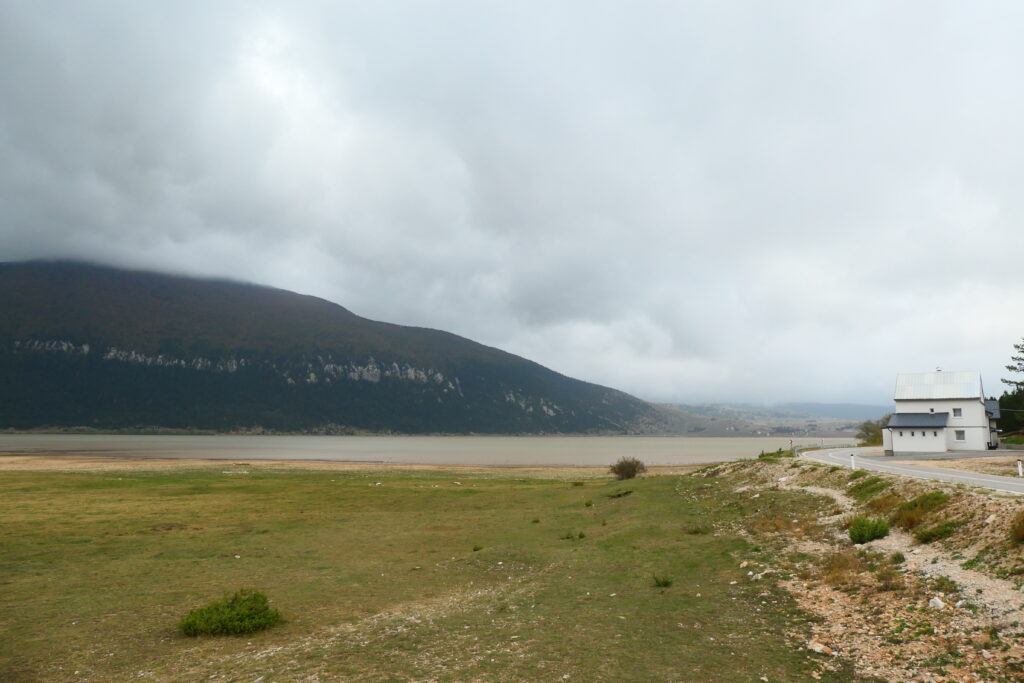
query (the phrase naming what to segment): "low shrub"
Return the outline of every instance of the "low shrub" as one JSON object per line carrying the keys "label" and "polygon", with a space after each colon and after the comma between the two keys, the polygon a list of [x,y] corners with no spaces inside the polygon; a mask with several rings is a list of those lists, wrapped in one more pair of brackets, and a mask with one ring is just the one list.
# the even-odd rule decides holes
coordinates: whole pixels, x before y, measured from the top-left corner
{"label": "low shrub", "polygon": [[894,565],[901,564],[906,561],[905,555],[901,552],[898,551],[891,554],[889,559],[890,563]]}
{"label": "low shrub", "polygon": [[956,528],[956,523],[947,521],[927,528],[920,528],[914,531],[914,538],[919,542],[924,544],[950,537]]}
{"label": "low shrub", "polygon": [[863,569],[863,563],[851,549],[842,552],[834,553],[824,558],[822,565],[824,581],[833,586],[849,583],[852,577]]}
{"label": "low shrub", "polygon": [[667,576],[659,575],[653,575],[653,586],[660,588],[666,588],[671,586],[673,582],[671,578]]}
{"label": "low shrub", "polygon": [[870,500],[866,504],[867,508],[876,514],[889,515],[900,505],[905,501],[902,498],[893,494],[881,495]]}
{"label": "low shrub", "polygon": [[592,507],[593,505],[593,501],[591,500],[588,500],[584,501],[584,506],[587,507]]}
{"label": "low shrub", "polygon": [[610,473],[620,480],[631,479],[647,471],[646,465],[639,459],[632,457],[622,457],[614,464],[609,467]]}
{"label": "low shrub", "polygon": [[699,524],[697,525],[690,526],[685,529],[685,533],[689,535],[703,535],[711,533],[712,529],[709,525]]}
{"label": "low shrub", "polygon": [[944,594],[957,594],[960,592],[960,588],[956,582],[945,576],[940,575],[935,578],[932,583],[932,588],[935,590]]}
{"label": "low shrub", "polygon": [[187,636],[196,636],[204,634],[217,635],[234,635],[252,633],[268,628],[278,622],[281,618],[279,611],[269,606],[267,596],[258,590],[242,589],[232,594],[189,612],[179,625],[181,632]]}
{"label": "low shrub", "polygon": [[867,476],[868,474],[867,470],[858,469],[852,472],[849,476],[849,480],[855,480]]}
{"label": "low shrub", "polygon": [[860,544],[864,543],[887,536],[889,532],[889,523],[883,518],[870,518],[862,516],[858,516],[852,519],[848,531],[849,537],[855,543]]}
{"label": "low shrub", "polygon": [[908,530],[915,528],[924,518],[927,514],[943,507],[949,500],[948,494],[938,491],[932,491],[918,496],[898,506],[891,518],[892,523],[901,528]]}
{"label": "low shrub", "polygon": [[531,522],[531,523],[536,524],[540,523],[540,519],[538,518],[533,518]]}
{"label": "low shrub", "polygon": [[627,490],[623,490],[607,494],[607,497],[612,499],[625,497],[631,494],[632,490],[625,489]]}
{"label": "low shrub", "polygon": [[892,567],[885,567],[876,572],[876,578],[878,582],[878,590],[883,591],[895,591],[900,590],[903,586],[903,580],[901,574]]}
{"label": "low shrub", "polygon": [[848,489],[851,496],[862,502],[872,498],[890,485],[889,482],[877,476],[870,476],[859,481]]}
{"label": "low shrub", "polygon": [[477,552],[483,549],[483,546],[479,545],[474,545],[472,548],[473,552]]}
{"label": "low shrub", "polygon": [[1012,520],[1009,529],[1010,540],[1017,544],[1024,543],[1024,510],[1021,510]]}

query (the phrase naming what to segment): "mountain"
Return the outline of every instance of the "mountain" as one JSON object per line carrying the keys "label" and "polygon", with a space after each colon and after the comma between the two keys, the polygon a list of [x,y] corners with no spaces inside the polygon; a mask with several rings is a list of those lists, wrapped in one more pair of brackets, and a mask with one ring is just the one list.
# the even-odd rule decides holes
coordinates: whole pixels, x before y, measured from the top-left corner
{"label": "mountain", "polygon": [[89,427],[104,429],[151,427],[184,429],[428,433],[621,433],[663,431],[675,419],[654,406],[622,392],[566,377],[530,361],[443,331],[371,321],[325,300],[265,286],[118,269],[74,262],[0,263],[0,428]]}
{"label": "mountain", "polygon": [[777,407],[802,416],[862,421],[871,420],[876,420],[894,411],[894,406],[844,403],[789,403],[779,404]]}

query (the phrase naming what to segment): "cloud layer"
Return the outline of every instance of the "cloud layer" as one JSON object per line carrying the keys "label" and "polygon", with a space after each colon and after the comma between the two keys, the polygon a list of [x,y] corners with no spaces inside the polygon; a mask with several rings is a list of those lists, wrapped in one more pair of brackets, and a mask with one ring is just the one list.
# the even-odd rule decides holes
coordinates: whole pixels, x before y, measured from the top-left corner
{"label": "cloud layer", "polygon": [[997,393],[1011,344],[1024,336],[1021,254],[1024,250],[1024,90],[1018,87],[1024,7],[1016,3],[773,3],[431,2],[266,4],[110,3],[5,3],[0,9],[0,258],[74,257],[191,274],[226,276],[317,294],[370,318],[441,328],[532,358],[561,372],[658,400],[890,400],[895,372],[943,368],[981,370],[989,393]]}

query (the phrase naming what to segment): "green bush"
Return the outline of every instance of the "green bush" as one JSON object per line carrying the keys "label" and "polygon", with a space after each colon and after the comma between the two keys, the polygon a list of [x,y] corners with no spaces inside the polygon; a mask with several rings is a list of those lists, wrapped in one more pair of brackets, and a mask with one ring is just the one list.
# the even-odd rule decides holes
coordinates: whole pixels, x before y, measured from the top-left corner
{"label": "green bush", "polygon": [[921,543],[928,543],[951,536],[956,527],[955,523],[947,521],[931,527],[917,529],[913,534],[916,540]]}
{"label": "green bush", "polygon": [[666,588],[671,586],[673,582],[671,578],[667,576],[653,575],[653,586],[661,588]]}
{"label": "green bush", "polygon": [[632,457],[622,457],[614,464],[610,466],[609,470],[617,479],[622,480],[634,478],[647,470],[645,464],[639,459]]}
{"label": "green bush", "polygon": [[241,589],[235,593],[191,611],[181,622],[179,628],[185,636],[197,636],[202,634],[219,635],[234,635],[251,633],[265,629],[277,623],[281,618],[280,613],[269,606],[267,597],[262,592],[250,589]]}
{"label": "green bush", "polygon": [[852,519],[848,529],[850,539],[855,543],[860,544],[864,543],[887,536],[889,532],[889,523],[883,518],[870,518],[862,516],[857,516]]}

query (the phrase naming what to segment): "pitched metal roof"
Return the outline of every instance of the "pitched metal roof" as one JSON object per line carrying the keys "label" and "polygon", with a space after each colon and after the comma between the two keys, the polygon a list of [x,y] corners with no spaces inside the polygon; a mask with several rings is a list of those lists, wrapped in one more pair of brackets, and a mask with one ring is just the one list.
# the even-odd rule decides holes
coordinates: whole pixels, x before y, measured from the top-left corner
{"label": "pitched metal roof", "polygon": [[953,372],[939,371],[922,373],[899,373],[897,377],[895,396],[895,400],[930,399],[947,399],[980,398],[984,395],[980,374],[976,372]]}
{"label": "pitched metal roof", "polygon": [[993,419],[1000,419],[1001,413],[1000,414],[999,402],[996,398],[989,400],[985,400],[985,406],[988,416]]}
{"label": "pitched metal roof", "polygon": [[892,415],[888,424],[889,428],[912,428],[916,427],[931,428],[945,427],[947,423],[948,413],[944,412],[939,412],[935,413],[897,413]]}

